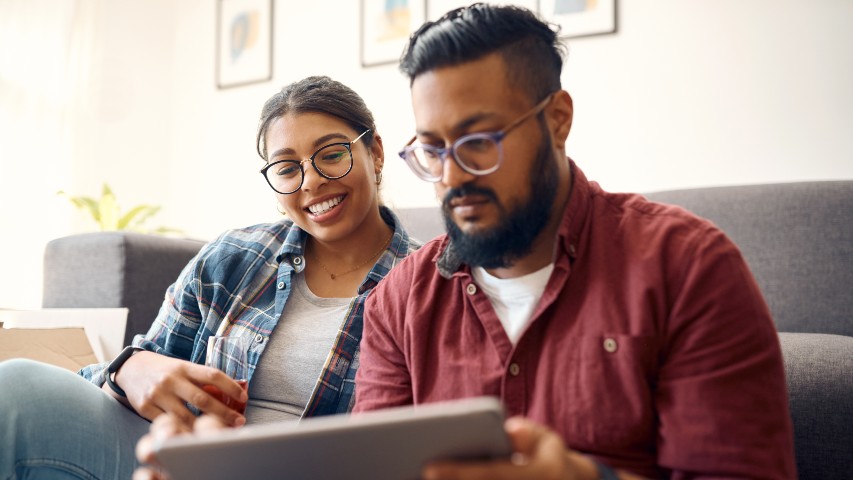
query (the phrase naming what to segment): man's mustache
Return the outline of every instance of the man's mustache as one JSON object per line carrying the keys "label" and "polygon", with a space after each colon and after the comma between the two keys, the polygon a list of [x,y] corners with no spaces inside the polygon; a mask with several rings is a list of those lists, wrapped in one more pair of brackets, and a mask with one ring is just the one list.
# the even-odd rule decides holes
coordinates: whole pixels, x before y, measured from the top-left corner
{"label": "man's mustache", "polygon": [[470,195],[477,195],[485,197],[494,202],[499,204],[497,196],[493,190],[489,188],[481,187],[469,184],[465,184],[458,188],[452,188],[447,191],[442,201],[442,204],[445,211],[449,211],[450,207],[450,202],[455,198],[459,198]]}

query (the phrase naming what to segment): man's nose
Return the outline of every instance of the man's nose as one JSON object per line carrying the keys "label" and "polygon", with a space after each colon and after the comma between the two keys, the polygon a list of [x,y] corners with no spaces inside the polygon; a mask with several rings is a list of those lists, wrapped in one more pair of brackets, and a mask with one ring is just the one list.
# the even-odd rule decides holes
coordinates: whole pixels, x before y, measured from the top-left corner
{"label": "man's nose", "polygon": [[442,167],[442,172],[441,183],[449,188],[456,188],[472,181],[476,176],[463,170],[460,166],[451,152],[448,152]]}

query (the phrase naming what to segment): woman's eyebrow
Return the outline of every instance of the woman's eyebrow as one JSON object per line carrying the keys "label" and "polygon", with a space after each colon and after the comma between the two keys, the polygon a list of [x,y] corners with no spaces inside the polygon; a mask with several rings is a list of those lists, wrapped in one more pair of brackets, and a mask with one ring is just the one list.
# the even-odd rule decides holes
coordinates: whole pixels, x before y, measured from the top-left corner
{"label": "woman's eyebrow", "polygon": [[327,144],[332,140],[338,139],[346,142],[350,142],[350,138],[342,133],[330,133],[319,138],[315,140],[313,145],[316,149]]}
{"label": "woman's eyebrow", "polygon": [[[342,140],[347,142],[351,139],[342,133],[331,133],[320,137],[313,142],[313,147],[318,148],[327,144],[332,140]],[[281,155],[293,155],[297,153],[292,147],[285,147],[275,151],[270,154],[270,158]]]}

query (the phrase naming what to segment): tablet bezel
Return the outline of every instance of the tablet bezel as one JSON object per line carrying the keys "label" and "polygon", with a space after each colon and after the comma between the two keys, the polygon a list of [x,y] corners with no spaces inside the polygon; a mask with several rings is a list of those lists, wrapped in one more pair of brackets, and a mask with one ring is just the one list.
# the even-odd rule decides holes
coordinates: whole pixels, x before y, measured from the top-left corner
{"label": "tablet bezel", "polygon": [[454,401],[394,408],[358,414],[311,418],[296,422],[256,425],[199,436],[181,436],[168,439],[155,449],[158,460],[172,480],[186,480],[198,478],[232,480],[236,478],[271,479],[332,478],[345,475],[347,479],[418,478],[422,467],[427,461],[443,459],[461,460],[507,458],[511,453],[511,445],[503,428],[504,410],[499,400],[493,397],[479,397]]}

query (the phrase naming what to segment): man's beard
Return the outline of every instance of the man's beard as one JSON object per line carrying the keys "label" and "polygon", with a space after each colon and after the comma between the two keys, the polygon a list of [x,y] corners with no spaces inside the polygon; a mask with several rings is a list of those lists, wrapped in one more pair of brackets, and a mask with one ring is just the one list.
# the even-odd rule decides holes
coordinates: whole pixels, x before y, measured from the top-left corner
{"label": "man's beard", "polygon": [[[519,259],[524,257],[532,251],[533,242],[549,222],[558,186],[558,169],[552,152],[550,138],[546,135],[547,141],[542,143],[530,172],[529,191],[527,202],[511,205],[509,211],[500,203],[496,194],[491,189],[468,184],[456,189],[450,189],[445,196],[442,207],[443,218],[454,254],[464,263],[472,267],[478,266],[489,269],[510,267]],[[475,194],[486,197],[498,207],[502,221],[496,226],[483,231],[470,234],[464,233],[453,220],[450,205],[452,198]]]}

